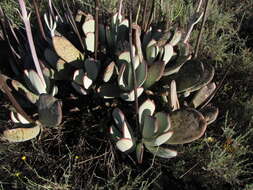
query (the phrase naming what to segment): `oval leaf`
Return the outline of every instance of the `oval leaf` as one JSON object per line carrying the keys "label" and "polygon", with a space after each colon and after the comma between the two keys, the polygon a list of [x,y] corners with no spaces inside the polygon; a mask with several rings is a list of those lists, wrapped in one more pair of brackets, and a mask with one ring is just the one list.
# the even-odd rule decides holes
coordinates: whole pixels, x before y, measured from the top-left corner
{"label": "oval leaf", "polygon": [[84,57],[82,53],[68,40],[65,37],[61,36],[55,36],[52,38],[53,46],[58,56],[64,60],[64,61],[68,62],[72,62],[77,60],[78,59],[83,59]]}
{"label": "oval leaf", "polygon": [[144,119],[143,129],[142,130],[142,134],[143,138],[144,138],[148,139],[153,137],[157,128],[156,118],[148,115],[146,115]]}
{"label": "oval leaf", "polygon": [[201,137],[204,133],[206,129],[207,125],[205,119],[201,113],[196,110],[191,108],[186,108],[188,109],[183,109],[175,111],[171,113],[171,119],[172,125],[170,129],[174,132],[174,133],[170,139],[165,143],[169,144],[182,144],[191,142]]}
{"label": "oval leaf", "polygon": [[90,32],[86,34],[85,42],[87,50],[93,52],[95,51],[95,34],[92,32]]}
{"label": "oval leaf", "polygon": [[95,21],[92,16],[93,15],[87,15],[90,17],[87,19],[86,20],[82,26],[82,29],[85,35],[88,33],[91,33],[89,32],[94,33],[95,31]]}
{"label": "oval leaf", "polygon": [[155,114],[155,116],[158,128],[157,126],[157,129],[156,134],[160,135],[169,130],[171,126],[171,120],[169,114],[163,112],[159,112]]}
{"label": "oval leaf", "polygon": [[154,144],[155,146],[159,146],[163,144],[170,139],[173,134],[173,131],[169,131],[161,135],[156,138]]}
{"label": "oval leaf", "polygon": [[3,133],[3,138],[9,141],[10,142],[22,142],[30,140],[34,138],[39,135],[40,130],[40,126],[38,124],[37,126],[30,128],[18,128],[5,130]]}
{"label": "oval leaf", "polygon": [[131,139],[123,138],[119,140],[116,144],[117,148],[122,152],[125,152],[129,150],[133,147],[134,144],[132,140]]}
{"label": "oval leaf", "polygon": [[38,105],[38,109],[39,119],[42,124],[48,126],[56,126],[60,124],[62,119],[62,115],[61,102],[52,96],[47,94],[41,94],[39,98]]}
{"label": "oval leaf", "polygon": [[192,100],[190,104],[192,106],[195,108],[196,108],[202,104],[214,91],[216,88],[216,87],[215,83],[210,83],[200,89],[195,95]]}
{"label": "oval leaf", "polygon": [[201,112],[203,115],[207,123],[207,125],[208,125],[214,122],[217,118],[219,113],[219,109],[213,106],[207,105],[209,106],[204,107],[201,111]]}
{"label": "oval leaf", "polygon": [[144,81],[143,87],[146,89],[150,87],[163,76],[163,74],[165,67],[165,63],[161,61],[156,61],[158,62],[153,63],[148,69],[147,77],[145,83]]}
{"label": "oval leaf", "polygon": [[165,158],[169,159],[174,157],[177,156],[177,151],[166,148],[160,147],[156,147],[146,146],[146,147],[150,152],[156,156],[163,158]]}
{"label": "oval leaf", "polygon": [[153,101],[149,99],[147,99],[147,100],[143,102],[139,108],[138,112],[139,118],[139,122],[141,125],[142,123],[143,125],[144,119],[147,115],[152,116],[155,110],[155,105]]}
{"label": "oval leaf", "polygon": [[116,63],[112,62],[106,67],[103,77],[103,81],[106,82],[108,82],[111,78],[113,74],[114,70],[115,64]]}
{"label": "oval leaf", "polygon": [[162,61],[166,64],[169,62],[173,55],[174,51],[173,50],[173,46],[170,44],[166,44],[164,47],[164,53]]}

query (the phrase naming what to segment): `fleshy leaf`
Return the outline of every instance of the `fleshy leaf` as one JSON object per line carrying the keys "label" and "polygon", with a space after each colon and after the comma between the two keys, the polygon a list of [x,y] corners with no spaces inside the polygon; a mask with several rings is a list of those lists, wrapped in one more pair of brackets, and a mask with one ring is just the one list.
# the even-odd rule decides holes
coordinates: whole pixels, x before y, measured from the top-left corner
{"label": "fleshy leaf", "polygon": [[156,156],[163,158],[165,158],[169,159],[174,157],[177,156],[177,151],[172,150],[167,148],[160,147],[156,147],[146,146],[146,147],[150,152]]}
{"label": "fleshy leaf", "polygon": [[139,123],[142,124],[144,123],[144,119],[148,114],[148,116],[152,116],[155,110],[155,105],[153,101],[149,99],[147,99],[147,100],[143,102],[139,108],[138,112],[139,116]]}
{"label": "fleshy leaf", "polygon": [[212,79],[214,75],[214,69],[211,65],[202,63],[201,61],[196,60],[192,60],[185,63],[176,75],[177,91],[178,93],[187,92],[185,91],[191,92],[199,89],[209,83]]}
{"label": "fleshy leaf", "polygon": [[108,82],[111,78],[113,74],[115,66],[115,64],[116,63],[112,62],[106,67],[103,77],[103,81],[105,82]]}
{"label": "fleshy leaf", "polygon": [[163,112],[159,112],[155,114],[155,116],[157,123],[157,127],[158,125],[157,129],[156,134],[160,135],[161,134],[168,131],[169,130],[171,126],[171,122],[169,114]]}
{"label": "fleshy leaf", "polygon": [[175,63],[171,64],[167,64],[163,74],[165,76],[171,75],[178,72],[183,65],[188,61],[186,60],[189,60],[191,56],[189,55],[185,56],[181,56],[176,59]]}
{"label": "fleshy leaf", "polygon": [[136,75],[137,85],[138,87],[142,86],[145,81],[147,77],[147,64],[144,60],[142,63],[140,63],[136,70]]}
{"label": "fleshy leaf", "polygon": [[10,142],[22,142],[30,140],[34,138],[39,135],[40,130],[40,126],[38,124],[37,126],[30,128],[18,128],[5,130],[3,133],[3,138],[9,141]]}
{"label": "fleshy leaf", "polygon": [[125,138],[132,139],[131,130],[128,123],[125,121],[122,128],[123,136]]}
{"label": "fleshy leaf", "polygon": [[50,65],[51,66],[55,69],[56,69],[56,64],[59,58],[59,57],[55,52],[48,48],[46,48],[44,52],[44,55],[46,60]]}
{"label": "fleshy leaf", "polygon": [[24,95],[30,102],[34,104],[35,103],[36,103],[39,97],[37,97],[39,96],[30,91],[18,81],[14,80],[11,80],[11,83],[14,89],[20,94]]}
{"label": "fleshy leaf", "polygon": [[60,124],[62,119],[62,115],[61,102],[52,96],[47,94],[41,94],[39,98],[38,105],[38,109],[39,119],[42,124],[48,126],[56,126]]}
{"label": "fleshy leaf", "polygon": [[78,59],[84,59],[84,55],[68,40],[65,37],[61,36],[55,36],[52,38],[53,46],[58,56],[64,60],[64,61],[68,62],[72,62],[77,60]]}
{"label": "fleshy leaf", "polygon": [[21,114],[17,113],[17,118],[21,124],[29,124],[30,122],[25,119]]}
{"label": "fleshy leaf", "polygon": [[84,65],[85,65],[85,69],[87,73],[87,75],[90,79],[94,81],[94,79],[95,81],[97,77],[99,72],[100,67],[100,63],[94,59],[89,58],[91,59],[86,59]]}
{"label": "fleshy leaf", "polygon": [[134,145],[133,141],[130,139],[125,138],[121,138],[116,144],[117,148],[122,152],[125,152],[131,149]]}
{"label": "fleshy leaf", "polygon": [[129,27],[129,21],[126,19],[124,19],[119,25],[118,29],[117,40],[119,41],[123,41],[127,40]]}
{"label": "fleshy leaf", "polygon": [[32,85],[36,90],[38,93],[39,94],[46,93],[46,87],[43,83],[42,80],[37,73],[38,72],[36,72],[33,70],[27,70],[23,71],[25,72]]}
{"label": "fleshy leaf", "polygon": [[154,146],[159,146],[163,144],[170,139],[173,134],[173,131],[169,131],[167,132],[162,134],[156,138],[154,144],[156,145]]}
{"label": "fleshy leaf", "polygon": [[155,132],[157,129],[157,127],[156,118],[148,115],[147,114],[144,118],[143,128],[142,133],[143,138],[147,138],[148,139],[154,136]]}
{"label": "fleshy leaf", "polygon": [[173,46],[170,44],[166,44],[164,47],[164,53],[162,61],[166,64],[169,62],[173,55],[174,51],[173,50]]}
{"label": "fleshy leaf", "polygon": [[180,108],[179,100],[178,100],[176,87],[176,83],[173,79],[170,86],[170,97],[169,101],[172,111],[174,111]]}
{"label": "fleshy leaf", "polygon": [[86,35],[85,41],[87,50],[93,52],[95,51],[95,34],[92,32],[88,33]]}
{"label": "fleshy leaf", "polygon": [[154,63],[148,68],[148,70],[147,77],[145,83],[144,81],[143,87],[146,89],[150,87],[163,76],[163,71],[164,73],[165,66],[164,62],[158,61]]}
{"label": "fleshy leaf", "polygon": [[114,141],[115,139],[116,143],[121,137],[122,139],[122,136],[119,130],[113,125],[110,127],[110,133]]}
{"label": "fleshy leaf", "polygon": [[88,93],[82,86],[74,82],[71,83],[71,84],[74,89],[81,95],[87,95]]}
{"label": "fleshy leaf", "polygon": [[115,122],[115,123],[120,130],[123,128],[124,124],[126,121],[125,122],[125,117],[123,113],[119,108],[115,108],[113,111],[112,115]]}
{"label": "fleshy leaf", "polygon": [[212,123],[217,119],[219,111],[217,107],[211,106],[209,105],[205,107],[201,110],[201,112],[203,115],[207,123],[207,125],[211,124]]}
{"label": "fleshy leaf", "polygon": [[126,65],[124,64],[122,65],[121,65],[118,77],[118,83],[119,87],[123,90],[128,90],[127,85],[125,80],[124,82],[124,73],[126,69]]}
{"label": "fleshy leaf", "polygon": [[12,110],[10,113],[11,120],[15,123],[20,123],[19,119],[17,117],[17,113],[14,113]]}
{"label": "fleshy leaf", "polygon": [[191,105],[196,108],[202,104],[214,91],[216,88],[216,86],[214,82],[212,83],[210,83],[200,89],[195,95],[192,100],[190,104]]}
{"label": "fleshy leaf", "polygon": [[73,77],[73,81],[78,84],[81,85],[83,85],[83,79],[85,75],[84,71],[81,69],[79,69],[75,71]]}
{"label": "fleshy leaf", "polygon": [[86,72],[83,78],[83,85],[85,89],[87,89],[91,86],[93,82],[87,75],[87,74]]}
{"label": "fleshy leaf", "polygon": [[188,109],[183,109],[172,112],[170,116],[171,116],[171,120],[172,124],[170,129],[174,132],[174,133],[170,139],[165,143],[169,144],[182,144],[191,142],[201,137],[204,133],[206,129],[207,125],[207,124],[204,117],[201,113],[196,110],[191,108],[186,108]]}
{"label": "fleshy leaf", "polygon": [[118,55],[119,63],[123,64],[123,63],[127,64],[125,63],[130,63],[131,62],[130,53],[129,51],[125,51],[121,53],[120,53],[119,57]]}
{"label": "fleshy leaf", "polygon": [[146,51],[146,53],[147,61],[151,63],[154,61],[159,53],[159,48],[156,44],[156,40],[152,39],[154,40],[151,40],[147,46]]}
{"label": "fleshy leaf", "polygon": [[82,29],[85,35],[88,33],[94,33],[95,31],[95,20],[94,20],[92,15],[88,15],[83,25],[82,24]]}

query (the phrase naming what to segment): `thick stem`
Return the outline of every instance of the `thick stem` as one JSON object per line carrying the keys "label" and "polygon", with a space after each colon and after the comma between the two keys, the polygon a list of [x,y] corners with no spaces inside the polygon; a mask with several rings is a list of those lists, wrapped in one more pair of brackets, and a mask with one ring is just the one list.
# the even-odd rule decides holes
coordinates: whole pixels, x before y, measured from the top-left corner
{"label": "thick stem", "polygon": [[19,0],[19,3],[21,11],[23,22],[24,22],[27,36],[29,45],[36,70],[42,81],[43,85],[47,86],[46,85],[46,81],[45,83],[44,77],[42,73],[42,71],[40,67],[39,62],[35,48],[35,47],[32,34],[31,28],[28,15],[26,9],[25,3],[24,0]]}
{"label": "thick stem", "polygon": [[[134,66],[134,62],[133,47],[133,43],[132,39],[133,41],[132,32],[133,28],[132,27],[133,22],[132,21],[132,14],[133,2],[131,1],[129,12],[129,39],[130,51],[131,67],[133,75],[134,89],[135,108],[136,116],[136,126],[138,131],[138,128],[140,132],[139,126],[139,122],[138,124],[139,119],[138,110],[139,106],[138,105],[137,88],[136,72],[135,71]],[[137,134],[139,134],[138,132]]]}

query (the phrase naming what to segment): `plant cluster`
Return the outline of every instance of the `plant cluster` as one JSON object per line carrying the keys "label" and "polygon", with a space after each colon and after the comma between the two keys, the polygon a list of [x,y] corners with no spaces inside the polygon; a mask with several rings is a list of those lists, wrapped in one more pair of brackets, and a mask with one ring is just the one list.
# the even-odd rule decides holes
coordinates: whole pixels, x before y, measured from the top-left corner
{"label": "plant cluster", "polygon": [[[50,0],[48,11],[41,20],[40,13],[36,10],[36,16],[39,26],[39,35],[34,37],[25,4],[24,0],[19,0],[20,9],[19,13],[24,23],[26,37],[20,28],[15,28],[1,9],[3,37],[8,42],[13,58],[10,63],[12,75],[0,75],[1,90],[6,94],[11,101],[15,109],[11,112],[11,119],[16,124],[14,128],[3,131],[1,139],[11,142],[21,142],[33,139],[46,127],[58,127],[62,122],[62,107],[65,103],[57,98],[57,94],[62,93],[57,85],[61,81],[66,84],[71,84],[74,90],[82,96],[88,96],[92,98],[113,99],[124,101],[129,105],[135,105],[136,116],[128,118],[123,114],[124,108],[114,108],[112,112],[114,123],[110,128],[110,134],[118,149],[125,153],[136,152],[138,162],[142,163],[144,147],[154,155],[164,158],[171,158],[177,156],[177,151],[171,149],[166,146],[192,142],[203,135],[208,125],[217,119],[218,109],[209,103],[216,91],[216,85],[212,80],[215,72],[212,66],[193,57],[192,48],[188,42],[194,25],[204,16],[198,7],[195,14],[189,19],[189,28],[185,33],[177,28],[167,30],[149,25],[144,29],[132,20],[131,11],[127,19],[123,14],[122,1],[117,12],[111,16],[109,25],[99,22],[97,11],[95,17],[90,14],[79,11],[74,17],[67,3],[63,4],[66,11],[64,18]],[[136,126],[130,126],[128,119],[136,119]],[[138,105],[141,100],[142,104]]]}

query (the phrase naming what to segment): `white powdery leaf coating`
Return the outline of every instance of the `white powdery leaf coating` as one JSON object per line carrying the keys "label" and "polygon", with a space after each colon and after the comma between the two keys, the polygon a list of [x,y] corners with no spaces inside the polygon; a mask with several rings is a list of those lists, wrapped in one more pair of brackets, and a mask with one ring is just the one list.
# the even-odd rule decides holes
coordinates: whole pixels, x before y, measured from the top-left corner
{"label": "white powdery leaf coating", "polygon": [[86,44],[87,50],[93,52],[95,51],[95,34],[90,32],[86,34],[85,42]]}
{"label": "white powdery leaf coating", "polygon": [[129,25],[129,20],[128,19],[124,19],[120,24],[121,25],[123,25],[127,27],[128,29]]}
{"label": "white powdery leaf coating", "polygon": [[143,113],[145,110],[149,110],[150,112],[150,114],[148,115],[152,116],[155,110],[155,105],[153,101],[149,99],[146,100],[146,101],[142,103],[142,104],[139,108],[138,115],[139,113],[139,122],[141,125],[141,121],[145,118],[143,118]]}
{"label": "white powdery leaf coating", "polygon": [[163,134],[157,137],[155,141],[155,145],[158,146],[162,145],[164,143],[173,135],[173,131],[169,131],[169,132]]}
{"label": "white powdery leaf coating", "polygon": [[133,147],[133,141],[131,139],[123,138],[121,139],[118,141],[117,141],[116,145],[118,149],[122,152],[125,152],[129,150]]}
{"label": "white powdery leaf coating", "polygon": [[125,88],[126,88],[126,84],[124,83],[124,79],[123,75],[126,68],[126,65],[122,65],[120,69],[118,80],[118,83],[120,87]]}
{"label": "white powdery leaf coating", "polygon": [[15,116],[14,112],[11,111],[10,115],[11,119],[14,123],[20,123],[20,122],[16,116]]}
{"label": "white powdery leaf coating", "polygon": [[171,82],[170,91],[170,101],[172,109],[172,111],[174,111],[180,108],[179,101],[177,96],[176,83],[174,80]]}
{"label": "white powdery leaf coating", "polygon": [[17,117],[20,122],[20,123],[25,124],[29,124],[30,122],[25,119],[21,114],[17,113]]}
{"label": "white powdery leaf coating", "polygon": [[105,70],[104,74],[103,79],[104,82],[108,82],[111,78],[113,74],[114,70],[115,64],[114,62],[111,62],[107,67]]}
{"label": "white powdery leaf coating", "polygon": [[44,85],[44,82],[43,84],[42,80],[38,74],[33,70],[29,70],[28,73],[28,77],[30,81],[33,86],[37,91],[40,94],[47,93],[46,90],[46,85]]}
{"label": "white powdery leaf coating", "polygon": [[127,122],[125,121],[123,125],[122,131],[123,129],[123,134],[124,138],[131,139],[132,139],[132,138],[131,134],[129,130],[129,126]]}
{"label": "white powdery leaf coating", "polygon": [[87,33],[94,33],[95,31],[95,20],[94,19],[90,19],[86,21],[85,21],[83,25],[82,24],[82,29],[85,35],[87,35]]}
{"label": "white powdery leaf coating", "polygon": [[165,63],[166,64],[169,62],[173,55],[174,51],[173,50],[173,46],[170,44],[166,44],[164,47],[164,51],[163,60]]}
{"label": "white powdery leaf coating", "polygon": [[83,84],[85,89],[87,89],[91,86],[93,81],[89,78],[88,77],[86,72],[85,75],[83,79]]}

